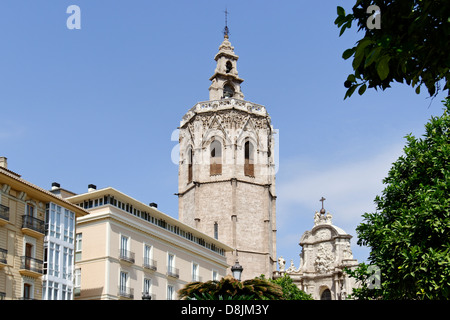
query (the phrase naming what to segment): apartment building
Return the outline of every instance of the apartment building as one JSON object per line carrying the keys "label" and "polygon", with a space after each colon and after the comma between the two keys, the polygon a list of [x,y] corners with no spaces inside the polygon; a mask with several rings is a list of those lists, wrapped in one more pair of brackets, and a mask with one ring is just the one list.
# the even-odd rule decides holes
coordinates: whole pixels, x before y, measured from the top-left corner
{"label": "apartment building", "polygon": [[74,298],[82,300],[116,300],[120,299],[135,300],[170,300],[177,299],[177,291],[190,281],[220,280],[227,272],[226,253],[234,249],[225,244],[159,211],[154,203],[147,205],[111,187],[97,190],[95,185],[89,185],[89,192],[66,198],[66,200],[90,212],[89,215],[77,218],[77,232],[75,238],[75,279]]}
{"label": "apartment building", "polygon": [[22,299],[26,300],[31,299],[65,299],[70,300],[73,296],[73,270],[74,262],[73,255],[74,249],[75,219],[89,213],[85,210],[74,205],[60,197],[25,180],[18,174],[8,169],[6,157],[0,157],[0,299],[13,300]]}

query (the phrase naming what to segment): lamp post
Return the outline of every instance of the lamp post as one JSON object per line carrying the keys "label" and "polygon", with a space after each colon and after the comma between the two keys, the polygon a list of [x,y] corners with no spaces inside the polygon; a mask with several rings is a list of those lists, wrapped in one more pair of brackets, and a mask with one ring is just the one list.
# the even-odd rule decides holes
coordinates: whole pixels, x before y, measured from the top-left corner
{"label": "lamp post", "polygon": [[241,280],[242,270],[243,272],[243,268],[239,263],[237,258],[236,261],[234,265],[231,268],[232,273],[234,278],[239,281]]}

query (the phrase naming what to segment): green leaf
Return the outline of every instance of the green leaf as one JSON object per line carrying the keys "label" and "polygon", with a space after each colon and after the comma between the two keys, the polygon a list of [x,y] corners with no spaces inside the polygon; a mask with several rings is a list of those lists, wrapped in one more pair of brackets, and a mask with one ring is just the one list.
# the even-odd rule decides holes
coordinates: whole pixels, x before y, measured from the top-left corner
{"label": "green leaf", "polygon": [[356,47],[348,49],[343,52],[342,57],[345,61],[346,60],[351,57],[356,50]]}
{"label": "green leaf", "polygon": [[354,85],[350,87],[347,91],[345,95],[344,100],[348,97],[352,97],[351,96],[354,92],[358,85]]}
{"label": "green leaf", "polygon": [[337,12],[338,16],[345,16],[345,11],[341,6],[337,6]]}
{"label": "green leaf", "polygon": [[347,21],[342,27],[339,35],[340,37],[344,32],[346,28],[351,28],[351,20]]}
{"label": "green leaf", "polygon": [[361,95],[366,91],[366,84],[364,84],[359,88],[358,92],[360,96]]}
{"label": "green leaf", "polygon": [[386,55],[379,60],[379,61],[376,67],[378,75],[380,78],[380,80],[382,80],[386,79],[389,73],[389,63],[390,57]]}
{"label": "green leaf", "polygon": [[366,68],[374,62],[378,57],[382,49],[381,47],[376,47],[378,48],[375,48],[370,52],[365,61],[364,68]]}
{"label": "green leaf", "polygon": [[352,65],[355,71],[358,68],[364,57],[364,51],[367,46],[373,43],[374,42],[370,39],[365,39],[367,38],[360,40],[356,48],[355,55]]}
{"label": "green leaf", "polygon": [[350,74],[349,76],[348,74],[347,80],[351,82],[352,83],[356,82],[356,78],[354,74]]}

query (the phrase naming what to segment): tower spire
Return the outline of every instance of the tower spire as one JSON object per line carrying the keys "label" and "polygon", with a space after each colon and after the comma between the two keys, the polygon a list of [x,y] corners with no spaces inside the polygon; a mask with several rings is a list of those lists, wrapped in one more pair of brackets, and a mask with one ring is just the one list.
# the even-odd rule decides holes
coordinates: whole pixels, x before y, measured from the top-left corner
{"label": "tower spire", "polygon": [[227,23],[227,18],[228,14],[227,7],[225,11],[224,10],[225,16],[225,27],[223,32],[224,34],[224,38],[227,38],[228,40],[229,34],[229,29]]}

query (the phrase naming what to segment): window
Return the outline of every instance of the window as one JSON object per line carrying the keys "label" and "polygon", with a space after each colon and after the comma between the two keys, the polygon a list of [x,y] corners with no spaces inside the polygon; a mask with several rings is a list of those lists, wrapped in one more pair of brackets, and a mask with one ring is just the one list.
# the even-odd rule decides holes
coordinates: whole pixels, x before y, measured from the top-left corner
{"label": "window", "polygon": [[68,295],[67,285],[62,285],[62,291],[61,300],[69,300]]}
{"label": "window", "polygon": [[48,270],[48,274],[52,276],[59,277],[60,267],[60,245],[50,242],[50,245],[47,256],[48,260],[47,266]]}
{"label": "window", "polygon": [[179,278],[178,269],[175,268],[175,255],[168,253],[167,268],[167,275],[172,277]]}
{"label": "window", "polygon": [[60,245],[56,244],[55,243],[54,260],[54,275],[57,277],[59,277],[60,267]]}
{"label": "window", "polygon": [[120,277],[119,288],[121,295],[125,295],[127,292],[127,288],[128,280],[129,276],[127,272],[121,271],[120,273]]}
{"label": "window", "polygon": [[172,285],[168,285],[167,288],[167,300],[174,300],[174,287]]}
{"label": "window", "polygon": [[123,235],[121,237],[121,241],[120,248],[123,256],[126,256],[127,250],[128,250],[129,238]]}
{"label": "window", "polygon": [[221,143],[217,140],[215,140],[211,142],[210,149],[211,154],[210,155],[210,175],[217,175],[222,174],[222,148]]}
{"label": "window", "polygon": [[228,83],[224,85],[223,92],[223,98],[230,98],[234,96],[234,94],[235,90],[234,90],[233,86]]}
{"label": "window", "polygon": [[34,206],[31,205],[27,203],[26,211],[26,215],[29,216],[33,217],[34,215]]}
{"label": "window", "polygon": [[73,250],[66,247],[64,247],[63,252],[62,272],[62,275],[63,279],[71,280],[72,261],[73,251]]}
{"label": "window", "polygon": [[213,270],[212,273],[212,279],[213,281],[217,281],[218,279],[218,272],[215,270]]}
{"label": "window", "polygon": [[58,206],[55,208],[57,209],[56,214],[56,221],[54,222],[55,228],[55,235],[57,239],[60,239],[61,237],[61,208],[62,207]]}
{"label": "window", "polygon": [[27,283],[24,283],[23,288],[23,296],[24,300],[32,299],[32,285]]}
{"label": "window", "polygon": [[143,289],[143,294],[146,295],[151,295],[151,280],[152,279],[144,278]]}
{"label": "window", "polygon": [[192,263],[192,281],[200,281],[199,278],[199,265],[196,263]]}
{"label": "window", "polygon": [[75,269],[74,272],[74,291],[75,295],[79,295],[80,294],[81,286],[81,269]]}
{"label": "window", "polygon": [[214,224],[214,238],[217,239],[218,239],[218,224],[216,221]]}
{"label": "window", "polygon": [[232,65],[231,61],[227,61],[226,64],[226,73],[229,73],[232,69]]}
{"label": "window", "polygon": [[244,172],[244,174],[247,176],[254,176],[254,166],[253,145],[248,141],[246,141],[244,146],[245,152]]}
{"label": "window", "polygon": [[64,230],[64,241],[71,243],[73,243],[74,225],[74,212],[64,209],[64,222],[63,226]]}
{"label": "window", "polygon": [[191,146],[188,150],[187,157],[188,155],[187,163],[188,161],[188,183],[192,182],[193,176],[193,152]]}
{"label": "window", "polygon": [[153,255],[152,246],[148,245],[144,245],[144,267],[145,267],[156,270],[156,267],[152,259],[152,253]]}
{"label": "window", "polygon": [[78,233],[77,235],[76,233],[75,246],[75,261],[79,261],[81,260],[82,246],[82,233]]}
{"label": "window", "polygon": [[169,253],[168,256],[168,269],[171,270],[169,269],[174,268],[174,263],[175,257],[174,255]]}

